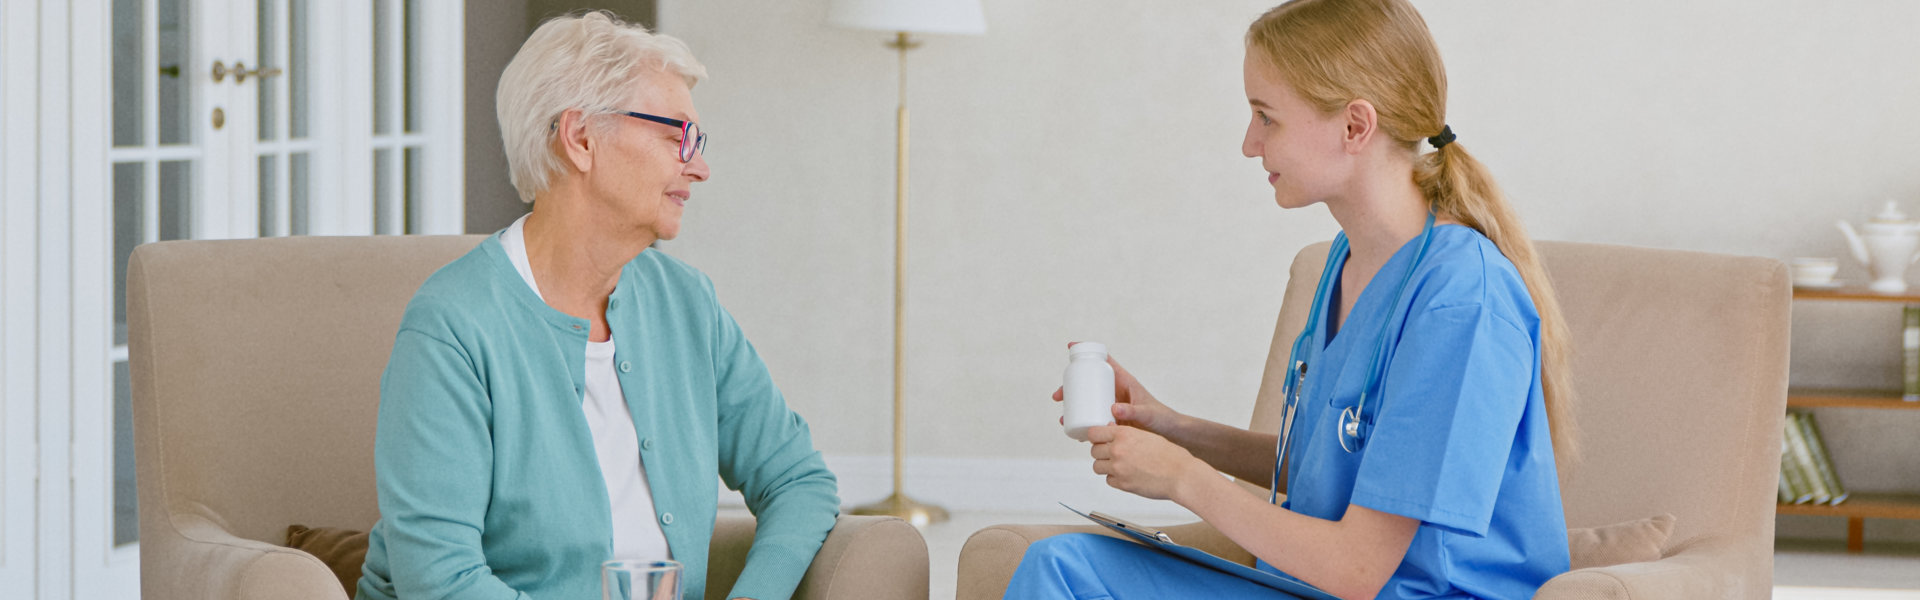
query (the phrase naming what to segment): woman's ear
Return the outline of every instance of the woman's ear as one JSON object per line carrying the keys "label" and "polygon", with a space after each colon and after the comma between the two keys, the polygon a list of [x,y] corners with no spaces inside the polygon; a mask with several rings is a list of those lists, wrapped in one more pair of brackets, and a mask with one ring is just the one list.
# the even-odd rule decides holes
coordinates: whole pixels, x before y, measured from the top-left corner
{"label": "woman's ear", "polygon": [[555,122],[555,143],[559,145],[559,152],[564,158],[566,163],[574,167],[576,171],[584,173],[592,169],[594,152],[597,145],[587,132],[585,115],[578,109],[570,109],[563,112]]}
{"label": "woman's ear", "polygon": [[1358,154],[1366,147],[1378,130],[1378,114],[1371,102],[1364,99],[1357,99],[1349,102],[1343,112],[1345,127],[1343,139],[1343,149],[1349,154]]}

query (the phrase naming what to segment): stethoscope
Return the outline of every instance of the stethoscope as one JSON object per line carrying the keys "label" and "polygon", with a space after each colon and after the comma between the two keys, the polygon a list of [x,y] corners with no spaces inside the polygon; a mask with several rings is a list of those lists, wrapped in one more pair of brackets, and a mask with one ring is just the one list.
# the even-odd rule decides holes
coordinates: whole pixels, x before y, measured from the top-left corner
{"label": "stethoscope", "polygon": [[[1315,293],[1308,320],[1291,348],[1289,360],[1293,373],[1284,380],[1283,393],[1286,403],[1270,488],[1270,503],[1276,501],[1282,466],[1289,450],[1290,436],[1294,427],[1301,390],[1308,368],[1308,361],[1301,359],[1312,349],[1310,344],[1319,323],[1328,288],[1333,279],[1334,269],[1323,268]],[[1350,454],[1360,450],[1371,431],[1371,424],[1364,420],[1364,409],[1368,396],[1376,391],[1384,374],[1385,343],[1391,328],[1390,323],[1383,323],[1375,344],[1366,382],[1355,405],[1342,410],[1337,426],[1341,448]],[[1419,239],[1420,245],[1398,285],[1391,308],[1397,310],[1412,276],[1422,262],[1430,244],[1435,216],[1429,211]],[[1336,238],[1328,253],[1330,257],[1342,256],[1350,250],[1345,235]]]}

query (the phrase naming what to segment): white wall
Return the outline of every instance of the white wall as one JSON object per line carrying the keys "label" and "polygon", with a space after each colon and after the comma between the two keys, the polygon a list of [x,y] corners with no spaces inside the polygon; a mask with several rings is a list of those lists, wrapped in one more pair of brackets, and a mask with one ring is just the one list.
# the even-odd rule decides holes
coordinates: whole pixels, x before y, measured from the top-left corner
{"label": "white wall", "polygon": [[[987,35],[934,37],[911,55],[913,195],[908,294],[910,455],[1075,461],[1084,450],[1059,435],[1051,402],[1069,339],[1103,340],[1161,396],[1183,410],[1232,423],[1247,420],[1293,252],[1336,231],[1321,207],[1286,213],[1274,207],[1261,170],[1237,151],[1246,114],[1240,71],[1243,28],[1273,0],[1161,2],[1150,0],[986,0]],[[1493,168],[1537,237],[1780,257],[1846,255],[1832,221],[1864,218],[1876,202],[1895,198],[1920,215],[1920,41],[1920,3],[1887,0],[1847,2],[1626,0],[1622,2],[1419,0],[1451,70],[1451,122],[1463,142]],[[881,35],[823,26],[826,1],[666,0],[659,5],[662,30],[686,39],[714,75],[695,90],[714,176],[694,191],[682,237],[665,248],[708,272],[827,453],[883,456],[889,443],[893,117],[896,64]],[[1804,305],[1795,314],[1795,383],[1898,386],[1899,311],[1892,306]],[[1827,412],[1821,414],[1843,473],[1858,488],[1919,488],[1920,412]],[[1814,521],[1798,529],[1817,535],[1842,529],[1834,521]],[[1911,525],[1873,523],[1869,537]],[[1865,271],[1849,261],[1840,276],[1858,280]]]}

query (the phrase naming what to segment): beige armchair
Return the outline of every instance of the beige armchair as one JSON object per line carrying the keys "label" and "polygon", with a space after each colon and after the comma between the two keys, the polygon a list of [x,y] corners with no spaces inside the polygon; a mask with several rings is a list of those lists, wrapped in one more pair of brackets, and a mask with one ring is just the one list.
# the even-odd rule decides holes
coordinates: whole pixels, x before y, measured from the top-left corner
{"label": "beige armchair", "polygon": [[[1548,242],[1539,244],[1572,331],[1582,461],[1560,475],[1568,527],[1595,527],[1668,513],[1678,518],[1658,560],[1575,570],[1550,580],[1535,597],[1555,599],[1626,598],[1768,598],[1771,594],[1773,520],[1786,389],[1790,290],[1785,266],[1776,260],[1615,246]],[[976,532],[961,551],[957,596],[962,600],[1000,599],[1027,546],[1037,539],[1072,531],[1105,533],[1097,527],[1001,525]],[[1254,430],[1277,431],[1283,402],[1280,391],[1290,344],[1304,323],[1328,244],[1308,246],[1295,258],[1251,423]],[[1202,522],[1172,529],[1176,539],[1251,565],[1252,557]],[[1245,486],[1265,498],[1265,482]]]}
{"label": "beige armchair", "polygon": [[[373,448],[380,379],[406,302],[430,273],[474,247],[483,236],[413,237],[309,237],[253,240],[168,242],[138,247],[129,266],[128,305],[143,597],[148,600],[343,599],[349,596],[326,566],[306,552],[282,547],[290,524],[367,530],[377,519]],[[929,555],[920,533],[899,518],[842,516],[801,583],[796,598],[829,599],[927,598]],[[722,517],[717,523],[710,556],[708,599],[724,596],[742,568],[754,529],[751,517]]]}

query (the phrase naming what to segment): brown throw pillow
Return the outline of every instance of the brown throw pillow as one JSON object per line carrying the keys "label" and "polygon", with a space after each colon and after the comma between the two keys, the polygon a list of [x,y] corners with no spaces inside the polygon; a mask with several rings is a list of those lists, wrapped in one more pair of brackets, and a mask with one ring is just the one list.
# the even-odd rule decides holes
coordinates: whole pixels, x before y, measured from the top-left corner
{"label": "brown throw pillow", "polygon": [[1569,529],[1568,534],[1572,570],[1658,560],[1662,557],[1666,542],[1672,531],[1675,517],[1670,514],[1662,514],[1658,516],[1593,528]]}
{"label": "brown throw pillow", "polygon": [[343,587],[348,598],[353,598],[368,548],[368,533],[337,528],[309,528],[302,525],[293,525],[288,528],[286,546],[304,551],[316,557],[329,567]]}

